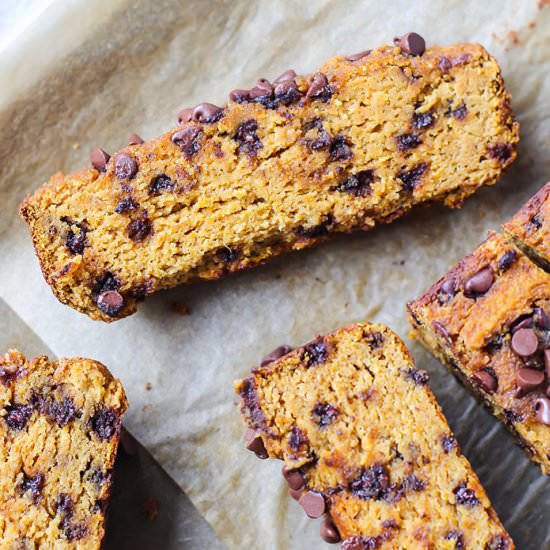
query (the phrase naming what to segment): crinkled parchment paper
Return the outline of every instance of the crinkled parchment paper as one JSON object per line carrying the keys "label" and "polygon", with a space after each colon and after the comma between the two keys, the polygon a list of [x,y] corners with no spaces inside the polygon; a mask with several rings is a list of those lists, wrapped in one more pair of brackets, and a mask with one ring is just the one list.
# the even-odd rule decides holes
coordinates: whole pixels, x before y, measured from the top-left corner
{"label": "crinkled parchment paper", "polygon": [[[404,304],[417,296],[511,214],[550,177],[550,6],[536,0],[347,2],[281,0],[250,3],[244,0],[103,2],[84,0],[54,7],[63,14],[43,15],[20,50],[6,52],[1,60],[0,171],[2,214],[0,221],[0,295],[57,355],[87,355],[105,362],[125,383],[132,405],[126,424],[177,482],[230,548],[320,549],[317,522],[306,519],[296,503],[287,498],[278,463],[259,461],[243,450],[241,425],[231,381],[246,374],[262,355],[283,342],[298,345],[318,334],[364,318],[388,324],[404,338],[420,366],[432,372],[432,385],[460,441],[505,524],[521,549],[550,548],[550,484],[514,445],[502,427],[479,406],[435,360],[409,339]],[[354,52],[390,42],[393,36],[411,30],[422,33],[429,43],[480,41],[500,60],[521,126],[521,159],[498,186],[478,192],[459,212],[433,207],[365,235],[341,238],[312,250],[282,258],[267,266],[217,282],[166,292],[149,299],[134,316],[111,325],[98,324],[58,303],[43,280],[26,231],[15,210],[21,198],[57,170],[69,171],[87,164],[87,152],[97,144],[112,152],[123,145],[130,131],[149,138],[172,126],[178,109],[204,101],[222,102],[231,88],[251,85],[261,75],[271,79],[289,67],[308,73],[333,54]],[[181,317],[169,308],[174,301],[189,307],[190,315]],[[69,47],[62,49],[65,32]]]}

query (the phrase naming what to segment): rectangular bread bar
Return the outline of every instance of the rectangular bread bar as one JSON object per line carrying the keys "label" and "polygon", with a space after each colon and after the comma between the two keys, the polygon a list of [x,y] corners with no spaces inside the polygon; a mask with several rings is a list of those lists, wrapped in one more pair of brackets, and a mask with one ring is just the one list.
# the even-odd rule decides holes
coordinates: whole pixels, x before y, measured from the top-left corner
{"label": "rectangular bread bar", "polygon": [[309,517],[323,517],[320,536],[327,542],[341,542],[344,550],[435,548],[441,549],[470,548],[505,550],[514,548],[513,542],[502,526],[481,484],[460,449],[428,385],[428,373],[418,369],[402,341],[386,326],[360,323],[321,337],[294,351],[282,346],[265,358],[249,377],[235,384],[241,399],[242,412],[249,429],[246,435],[247,447],[260,458],[276,458],[284,461],[283,474],[288,483],[290,495],[297,499]]}
{"label": "rectangular bread bar", "polygon": [[111,479],[121,428],[121,419],[128,406],[123,387],[102,364],[88,359],[76,358],[54,362],[43,356],[29,361],[18,351],[11,351],[0,357],[0,549],[74,549],[99,550],[104,534],[105,514],[111,487]]}
{"label": "rectangular bread bar", "polygon": [[478,44],[463,44],[425,49],[409,35],[394,45],[352,56],[332,58],[312,76],[298,76],[288,70],[271,83],[262,78],[251,90],[234,90],[223,108],[206,103],[180,112],[181,127],[144,143],[134,135],[129,145],[110,158],[103,150],[93,151],[93,167],[68,175],[58,173],[22,203],[21,214],[28,224],[44,276],[59,300],[97,320],[111,321],[134,313],[137,301],[155,291],[256,266],[284,252],[301,249],[327,238],[331,234],[371,229],[376,223],[390,222],[417,205],[440,201],[455,208],[480,187],[494,184],[516,156],[518,130],[497,62]]}
{"label": "rectangular bread bar", "polygon": [[538,267],[501,235],[493,234],[472,253],[461,261],[417,300],[408,304],[409,319],[413,328],[413,335],[457,375],[468,389],[478,396],[501,421],[514,433],[533,461],[539,463],[544,473],[550,474],[550,392],[548,381],[550,374],[550,275]]}
{"label": "rectangular bread bar", "polygon": [[539,265],[550,272],[550,181],[522,207],[516,215],[503,226],[503,228],[508,237],[525,253]]}

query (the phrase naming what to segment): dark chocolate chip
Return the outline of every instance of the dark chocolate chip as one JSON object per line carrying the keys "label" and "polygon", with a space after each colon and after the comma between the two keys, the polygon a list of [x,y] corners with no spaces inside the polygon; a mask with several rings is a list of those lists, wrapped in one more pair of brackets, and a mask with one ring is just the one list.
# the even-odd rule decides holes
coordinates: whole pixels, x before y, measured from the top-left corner
{"label": "dark chocolate chip", "polygon": [[445,280],[441,285],[438,294],[438,301],[441,306],[449,303],[453,299],[457,292],[457,284],[455,278],[451,278]]}
{"label": "dark chocolate chip", "polygon": [[262,358],[260,365],[263,367],[269,364],[286,355],[291,351],[292,351],[292,347],[285,345],[281,345],[268,354]]}
{"label": "dark chocolate chip", "polygon": [[541,330],[546,330],[544,331],[550,330],[550,319],[542,307],[534,307],[533,321],[535,326]]}
{"label": "dark chocolate chip", "polygon": [[371,191],[371,185],[374,180],[374,170],[365,170],[351,175],[336,187],[337,191],[348,193],[357,197],[365,197],[369,195]]}
{"label": "dark chocolate chip", "polygon": [[295,102],[302,97],[298,90],[296,82],[293,80],[286,80],[280,82],[275,85],[274,90],[274,94],[275,102],[285,105],[289,105]]}
{"label": "dark chocolate chip", "polygon": [[330,160],[334,162],[348,160],[353,157],[353,153],[351,147],[351,142],[344,136],[336,136],[332,141],[330,146],[329,151]]}
{"label": "dark chocolate chip", "polygon": [[60,493],[56,505],[56,512],[68,516],[72,516],[74,512],[74,503],[69,495],[65,493]]}
{"label": "dark chocolate chip", "polygon": [[192,114],[192,120],[202,123],[213,123],[218,121],[222,117],[223,113],[223,108],[217,106],[210,103],[201,103],[194,108]]}
{"label": "dark chocolate chip", "polygon": [[93,168],[100,172],[106,172],[106,166],[111,156],[101,148],[94,148],[90,153],[90,160]]}
{"label": "dark chocolate chip", "polygon": [[126,153],[118,153],[113,159],[114,173],[117,178],[122,179],[132,179],[136,174],[138,170],[138,166],[137,162],[134,157]]}
{"label": "dark chocolate chip", "polygon": [[332,90],[328,82],[327,76],[322,73],[318,72],[313,75],[310,83],[309,88],[306,94],[306,98],[315,99],[319,99],[322,101],[327,101],[332,95]]}
{"label": "dark chocolate chip", "polygon": [[476,298],[485,294],[491,287],[494,281],[494,276],[493,269],[489,266],[480,270],[469,278],[464,285],[464,294],[469,298]]}
{"label": "dark chocolate chip", "polygon": [[290,433],[288,440],[289,447],[293,451],[299,451],[309,443],[307,436],[303,430],[296,426],[293,426]]}
{"label": "dark chocolate chip", "polygon": [[383,344],[385,340],[384,336],[379,332],[368,332],[370,333],[363,334],[363,338],[369,345],[371,349],[379,349]]}
{"label": "dark chocolate chip", "polygon": [[33,403],[36,410],[41,414],[47,417],[49,421],[56,423],[58,426],[63,427],[82,415],[81,411],[77,408],[72,398],[68,397],[60,401],[39,395],[35,395],[33,398]]}
{"label": "dark chocolate chip", "polygon": [[224,264],[231,264],[236,262],[240,257],[240,252],[236,248],[232,248],[228,246],[223,246],[218,249],[215,253],[215,255],[218,261]]}
{"label": "dark chocolate chip", "polygon": [[546,425],[550,425],[550,399],[546,397],[539,397],[534,404],[535,418],[538,422]]}
{"label": "dark chocolate chip", "polygon": [[298,469],[289,469],[285,466],[282,470],[282,474],[291,489],[295,491],[298,491],[303,489],[305,485],[305,480],[303,476]]}
{"label": "dark chocolate chip", "polygon": [[249,98],[252,100],[258,100],[262,98],[270,98],[273,92],[273,88],[270,82],[266,79],[263,78],[258,80],[256,84],[249,91]]}
{"label": "dark chocolate chip", "polygon": [[373,50],[365,50],[360,52],[346,57],[346,60],[350,62],[355,62],[369,55],[372,51]]}
{"label": "dark chocolate chip", "polygon": [[487,343],[485,347],[487,352],[491,354],[495,353],[502,348],[503,342],[503,337],[501,334],[497,334],[492,340]]}
{"label": "dark chocolate chip", "polygon": [[464,548],[465,544],[463,535],[461,531],[457,530],[451,530],[445,534],[445,540],[454,540],[455,542],[455,549],[460,550]]}
{"label": "dark chocolate chip", "polygon": [[193,118],[193,113],[194,109],[192,108],[186,108],[182,110],[177,114],[177,120],[179,124],[183,124],[189,122],[194,119]]}
{"label": "dark chocolate chip", "polygon": [[532,355],[537,351],[539,344],[538,338],[535,331],[531,328],[520,328],[514,332],[511,341],[511,349],[517,354],[522,357],[528,357]]}
{"label": "dark chocolate chip", "polygon": [[486,544],[484,550],[508,550],[511,546],[509,537],[505,534],[500,534],[492,537],[490,541]]}
{"label": "dark chocolate chip", "polygon": [[322,494],[312,491],[308,491],[300,496],[299,502],[308,517],[313,518],[320,518],[324,514],[326,509],[326,505],[325,500]]}
{"label": "dark chocolate chip", "polygon": [[115,410],[107,408],[103,408],[98,410],[91,419],[91,428],[96,433],[100,440],[106,440],[110,439],[119,431],[121,423],[120,416]]}
{"label": "dark chocolate chip", "polygon": [[426,112],[418,113],[414,113],[413,115],[411,124],[414,129],[422,130],[432,126],[435,121],[435,116],[432,110]]}
{"label": "dark chocolate chip", "polygon": [[388,472],[384,465],[378,464],[361,470],[359,477],[349,484],[349,489],[351,493],[364,500],[379,500],[384,499],[390,486]]}
{"label": "dark chocolate chip", "polygon": [[111,479],[111,474],[112,473],[97,469],[95,469],[90,472],[88,480],[92,483],[98,487],[100,487],[106,483],[109,483]]}
{"label": "dark chocolate chip", "polygon": [[490,368],[479,369],[476,373],[475,372],[472,376],[473,381],[479,386],[483,388],[487,393],[492,393],[497,390],[498,384],[498,379],[496,374],[494,370]]}
{"label": "dark chocolate chip", "polygon": [[531,217],[530,219],[528,223],[528,224],[536,230],[541,228],[543,224],[542,223],[541,216],[540,212]]}
{"label": "dark chocolate chip", "polygon": [[162,174],[153,178],[150,183],[148,189],[148,194],[159,194],[165,191],[170,191],[175,188],[176,184],[171,178],[164,174]]}
{"label": "dark chocolate chip", "polygon": [[245,433],[244,438],[246,442],[246,449],[254,453],[258,458],[263,459],[268,459],[268,454],[263,441],[262,437],[257,435],[254,429],[248,429]]}
{"label": "dark chocolate chip", "polygon": [[32,414],[33,410],[31,406],[27,405],[17,404],[5,406],[6,413],[7,413],[4,417],[5,420],[10,429],[17,431],[23,430],[26,426]]}
{"label": "dark chocolate chip", "polygon": [[339,532],[331,518],[329,514],[325,514],[321,523],[320,528],[320,536],[322,540],[330,544],[338,543],[341,539]]}
{"label": "dark chocolate chip", "polygon": [[44,483],[44,475],[40,473],[29,477],[23,472],[24,478],[20,485],[19,484],[19,489],[23,494],[29,492],[32,499],[35,504],[39,502],[41,497],[41,493]]}
{"label": "dark chocolate chip", "polygon": [[325,342],[320,338],[319,338],[304,346],[303,351],[303,360],[305,360],[308,367],[326,362],[329,355],[327,346]]}
{"label": "dark chocolate chip", "polygon": [[511,328],[512,333],[520,329],[527,328],[531,328],[533,325],[533,317],[530,315],[523,315],[518,318],[513,324]]}
{"label": "dark chocolate chip", "polygon": [[516,395],[518,397],[522,397],[536,389],[544,383],[546,377],[544,372],[531,368],[519,368],[516,372],[516,382],[518,386],[518,391]]}
{"label": "dark chocolate chip", "polygon": [[67,518],[61,522],[61,528],[66,538],[70,541],[81,540],[87,534],[87,529],[85,525],[81,524],[73,524],[69,521],[67,521]]}
{"label": "dark chocolate chip", "polygon": [[132,241],[137,242],[141,242],[153,234],[153,225],[151,221],[144,212],[140,217],[130,222],[127,227],[128,236]]}
{"label": "dark chocolate chip", "polygon": [[189,158],[199,151],[200,146],[199,139],[203,132],[196,126],[191,125],[179,130],[172,135],[171,140],[174,144],[178,146],[184,154],[186,158]]}
{"label": "dark chocolate chip", "polygon": [[453,491],[454,492],[457,504],[472,507],[476,506],[480,504],[480,502],[475,493],[472,489],[468,488],[465,482],[461,482]]}
{"label": "dark chocolate chip", "polygon": [[68,249],[75,255],[82,254],[87,243],[87,230],[80,224],[76,223],[72,223],[66,234],[65,239],[65,244]]}
{"label": "dark chocolate chip", "polygon": [[229,94],[229,100],[238,103],[242,103],[248,101],[250,98],[250,92],[249,90],[241,89],[234,89],[236,90],[232,90]]}
{"label": "dark chocolate chip", "polygon": [[503,413],[505,420],[505,424],[510,425],[516,423],[522,422],[523,418],[522,415],[517,412],[510,409],[504,409]]}
{"label": "dark chocolate chip", "polygon": [[407,133],[397,136],[397,147],[399,151],[405,151],[409,150],[418,146],[422,143],[420,137],[412,133]]}
{"label": "dark chocolate chip", "polygon": [[120,288],[121,284],[120,280],[115,276],[111,273],[107,272],[99,279],[94,287],[94,294],[97,295],[104,291],[111,290],[117,290]]}
{"label": "dark chocolate chip", "polygon": [[449,332],[445,326],[440,322],[436,321],[432,321],[432,326],[435,332],[440,336],[450,345],[452,345],[453,341],[451,336]]}
{"label": "dark chocolate chip", "polygon": [[257,134],[258,126],[257,122],[253,119],[249,119],[240,124],[233,138],[239,146],[237,148],[239,152],[252,156],[256,155],[258,151],[262,148],[262,144]]}
{"label": "dark chocolate chip", "polygon": [[22,377],[28,373],[28,369],[22,364],[8,364],[0,368],[0,381],[4,386],[9,387],[12,383],[14,381]]}
{"label": "dark chocolate chip", "polygon": [[495,159],[502,163],[506,162],[510,158],[512,154],[512,146],[507,143],[500,143],[489,147],[489,154]]}
{"label": "dark chocolate chip", "polygon": [[327,221],[315,226],[304,228],[303,226],[299,226],[296,230],[296,233],[301,237],[310,239],[311,238],[315,238],[323,236],[328,234],[328,229],[327,224],[333,223],[331,221]]}
{"label": "dark chocolate chip", "polygon": [[122,295],[118,291],[114,290],[108,290],[99,294],[97,298],[97,303],[98,307],[101,311],[107,315],[112,317],[116,317],[121,310],[123,309],[124,305],[124,299]]}
{"label": "dark chocolate chip", "polygon": [[339,414],[338,408],[334,406],[327,403],[319,403],[314,406],[312,413],[312,418],[315,423],[321,428],[325,427],[331,424],[335,421]]}
{"label": "dark chocolate chip", "polygon": [[448,453],[458,448],[458,443],[456,439],[453,434],[447,434],[449,435],[444,435],[441,440],[441,444],[443,449],[445,453]]}
{"label": "dark chocolate chip", "polygon": [[413,191],[419,182],[426,171],[428,167],[428,163],[424,162],[420,163],[410,170],[401,171],[397,174],[397,178],[402,181],[402,190],[409,192]]}
{"label": "dark chocolate chip", "polygon": [[116,213],[121,214],[125,213],[129,211],[135,210],[138,208],[138,204],[130,197],[123,197],[117,204],[114,210]]}
{"label": "dark chocolate chip", "polygon": [[421,56],[425,51],[426,47],[425,40],[418,34],[414,32],[409,32],[402,36],[394,38],[394,44],[399,47],[400,47],[402,51],[408,54],[415,56]]}
{"label": "dark chocolate chip", "polygon": [[341,544],[340,550],[373,550],[377,549],[381,545],[381,541],[379,537],[358,536],[354,536],[347,539]]}
{"label": "dark chocolate chip", "polygon": [[468,110],[465,104],[462,104],[453,110],[450,106],[447,112],[445,113],[447,116],[451,116],[458,120],[464,120],[468,114]]}
{"label": "dark chocolate chip", "polygon": [[502,256],[499,260],[497,266],[499,270],[504,271],[508,269],[517,259],[517,251],[514,249],[508,249]]}
{"label": "dark chocolate chip", "polygon": [[550,349],[545,349],[544,352],[544,362],[546,374],[546,375],[550,380]]}
{"label": "dark chocolate chip", "polygon": [[295,71],[291,69],[285,71],[281,74],[275,79],[273,80],[273,84],[278,84],[282,82],[291,81],[293,81],[297,75]]}
{"label": "dark chocolate chip", "polygon": [[144,143],[144,140],[137,134],[136,133],[132,133],[129,137],[127,143],[128,147],[129,146],[139,145]]}
{"label": "dark chocolate chip", "polygon": [[265,416],[260,406],[257,393],[256,392],[253,377],[243,380],[240,392],[241,400],[241,407],[243,411],[249,417],[251,426],[257,429],[267,429],[267,425]]}
{"label": "dark chocolate chip", "polygon": [[407,372],[407,377],[414,381],[415,384],[420,385],[426,385],[429,381],[430,377],[427,371],[415,368],[410,368]]}

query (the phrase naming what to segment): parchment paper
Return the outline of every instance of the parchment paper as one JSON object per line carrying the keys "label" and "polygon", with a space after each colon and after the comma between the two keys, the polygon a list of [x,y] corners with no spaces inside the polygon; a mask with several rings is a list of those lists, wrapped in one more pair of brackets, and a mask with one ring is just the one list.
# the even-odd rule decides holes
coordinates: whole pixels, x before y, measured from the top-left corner
{"label": "parchment paper", "polygon": [[[241,425],[231,381],[246,374],[262,355],[283,342],[298,345],[321,333],[362,318],[385,323],[402,335],[420,366],[431,371],[433,387],[464,450],[484,484],[500,516],[521,549],[550,548],[550,484],[513,443],[500,424],[482,410],[437,361],[409,340],[404,304],[422,292],[484,238],[486,229],[497,227],[550,177],[550,6],[536,0],[347,2],[281,0],[265,2],[218,0],[186,2],[81,0],[55,6],[40,18],[21,50],[5,51],[1,60],[0,165],[0,251],[0,295],[57,355],[87,355],[105,362],[124,382],[132,404],[126,424],[172,476],[230,548],[288,549],[321,548],[317,521],[307,520],[296,503],[287,498],[278,463],[258,461],[243,449]],[[204,101],[222,102],[231,88],[249,86],[260,76],[272,78],[288,68],[307,73],[333,54],[354,52],[382,44],[411,29],[422,33],[429,43],[482,42],[500,61],[522,129],[520,159],[501,183],[470,198],[460,212],[433,207],[365,235],[342,238],[321,247],[278,260],[265,267],[218,282],[169,291],[148,299],[136,315],[111,325],[98,324],[58,303],[43,280],[26,231],[15,210],[22,197],[57,170],[69,171],[86,165],[88,151],[97,144],[113,152],[134,130],[147,139],[172,126],[178,109]],[[191,315],[179,316],[169,308],[174,301],[188,307]],[[62,37],[70,34],[66,51]]]}

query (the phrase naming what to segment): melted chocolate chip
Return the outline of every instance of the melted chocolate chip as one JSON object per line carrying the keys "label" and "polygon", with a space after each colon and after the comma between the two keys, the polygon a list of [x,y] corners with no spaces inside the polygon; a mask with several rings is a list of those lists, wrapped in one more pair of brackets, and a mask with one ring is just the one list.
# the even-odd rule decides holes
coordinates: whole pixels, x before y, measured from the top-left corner
{"label": "melted chocolate chip", "polygon": [[461,531],[457,530],[452,530],[448,532],[447,532],[445,536],[445,540],[454,540],[455,542],[455,548],[458,550],[458,549],[462,550],[464,548],[464,544],[465,544],[463,535]]}
{"label": "melted chocolate chip", "polygon": [[510,547],[510,541],[508,537],[504,534],[500,534],[492,537],[490,541],[486,544],[484,550],[508,550]]}
{"label": "melted chocolate chip", "polygon": [[445,453],[448,453],[458,448],[458,443],[456,439],[453,434],[447,434],[449,435],[444,435],[441,440],[441,444],[443,449]]}
{"label": "melted chocolate chip", "polygon": [[74,504],[70,496],[65,493],[60,493],[56,505],[56,509],[57,513],[58,513],[70,516],[74,513]]}
{"label": "melted chocolate chip", "polygon": [[116,213],[121,214],[137,209],[139,205],[130,197],[126,197],[119,200],[114,210]]}
{"label": "melted chocolate chip", "polygon": [[61,529],[65,536],[69,541],[81,540],[87,534],[87,529],[85,525],[81,524],[72,524],[69,518],[65,518],[60,522]]}
{"label": "melted chocolate chip", "polygon": [[502,348],[503,342],[503,337],[501,334],[497,334],[491,341],[487,343],[485,347],[486,351],[490,354],[494,354],[495,353]]}
{"label": "melted chocolate chip", "polygon": [[137,242],[141,242],[153,234],[153,226],[151,220],[149,219],[144,211],[142,215],[129,223],[127,227],[128,236],[132,241]]}
{"label": "melted chocolate chip", "polygon": [[426,385],[429,381],[429,373],[424,370],[419,369],[415,368],[410,368],[407,372],[407,377],[414,381],[415,384],[420,385]]}
{"label": "melted chocolate chip", "polygon": [[257,122],[253,119],[249,119],[240,124],[233,138],[237,142],[238,146],[237,148],[239,153],[247,154],[252,157],[262,148],[262,144],[257,134],[258,126]]}
{"label": "melted chocolate chip", "polygon": [[508,249],[502,256],[499,260],[497,266],[499,270],[504,271],[508,269],[517,259],[517,251],[514,249]]}
{"label": "melted chocolate chip", "polygon": [[371,191],[371,185],[374,180],[374,170],[365,170],[351,175],[336,187],[337,191],[348,193],[357,197],[365,197],[369,195]]}
{"label": "melted chocolate chip", "polygon": [[330,404],[326,403],[319,403],[314,406],[312,413],[312,418],[315,423],[321,428],[325,427],[331,424],[335,421],[339,414],[338,408]]}
{"label": "melted chocolate chip", "polygon": [[329,354],[327,345],[323,340],[319,338],[304,346],[303,351],[302,360],[305,361],[307,366],[309,367],[326,362],[328,358]]}
{"label": "melted chocolate chip", "polygon": [[121,287],[121,282],[119,278],[113,275],[112,273],[106,272],[102,277],[98,279],[94,287],[93,292],[96,296],[97,295],[108,290],[117,290]]}
{"label": "melted chocolate chip", "polygon": [[419,182],[426,171],[428,167],[428,163],[422,162],[410,170],[402,171],[397,174],[397,178],[402,181],[402,190],[409,192],[413,191]]}
{"label": "melted chocolate chip", "polygon": [[367,342],[372,349],[376,349],[380,348],[383,344],[385,340],[384,336],[379,332],[371,332],[363,335],[363,339]]}
{"label": "melted chocolate chip", "polygon": [[116,411],[112,409],[103,408],[98,411],[95,414],[90,420],[92,429],[101,440],[107,440],[112,438],[119,430],[121,422],[120,417]]}
{"label": "melted chocolate chip", "polygon": [[82,254],[87,243],[87,230],[80,224],[71,221],[71,226],[67,232],[65,238],[65,244],[68,249],[75,255]]}
{"label": "melted chocolate chip", "polygon": [[455,279],[451,278],[452,279],[446,279],[441,285],[438,294],[438,301],[441,306],[448,304],[454,297],[457,292],[457,284]]}
{"label": "melted chocolate chip", "polygon": [[368,468],[361,470],[359,477],[348,485],[351,493],[364,500],[380,500],[385,498],[389,485],[389,475],[384,465],[375,465]]}
{"label": "melted chocolate chip", "polygon": [[380,545],[383,541],[379,537],[357,536],[357,535],[352,537],[345,540],[341,545],[341,550],[376,550]]}
{"label": "melted chocolate chip", "polygon": [[99,487],[100,487],[106,483],[110,483],[111,477],[111,472],[108,472],[97,469],[94,469],[90,474],[88,478],[90,482]]}
{"label": "melted chocolate chip", "polygon": [[162,174],[153,178],[150,183],[148,189],[148,194],[153,195],[159,194],[165,191],[170,191],[175,188],[176,184],[171,178],[164,174]]}
{"label": "melted chocolate chip", "polygon": [[136,174],[138,170],[138,164],[134,157],[126,153],[120,153],[115,156],[113,160],[114,172],[115,176],[120,179],[132,179]]}
{"label": "melted chocolate chip", "polygon": [[22,365],[8,364],[0,368],[0,382],[5,386],[10,386],[12,382],[24,376],[29,371]]}
{"label": "melted chocolate chip", "polygon": [[489,266],[480,270],[469,278],[464,285],[464,292],[465,296],[472,299],[477,298],[483,295],[492,287],[494,280],[494,276],[493,269]]}
{"label": "melted chocolate chip", "polygon": [[305,432],[298,427],[294,425],[290,433],[288,441],[289,447],[292,451],[300,451],[303,447],[307,445],[309,441]]}
{"label": "melted chocolate chip", "polygon": [[236,262],[240,257],[240,252],[236,248],[232,248],[228,246],[223,246],[216,251],[215,255],[219,262],[226,264],[231,264]]}
{"label": "melted chocolate chip", "polygon": [[100,293],[97,297],[97,303],[98,307],[101,311],[107,315],[112,317],[116,317],[121,310],[123,309],[124,305],[124,298],[121,293],[115,290],[107,290]]}
{"label": "melted chocolate chip", "polygon": [[453,489],[455,496],[457,504],[463,505],[468,507],[472,507],[476,506],[480,504],[480,502],[473,490],[468,488],[465,482],[463,482]]}
{"label": "melted chocolate chip", "polygon": [[34,504],[36,504],[40,501],[41,497],[41,493],[44,483],[44,475],[40,473],[29,477],[23,472],[24,478],[19,487],[20,492],[24,494],[29,492]]}
{"label": "melted chocolate chip", "polygon": [[488,148],[490,156],[502,163],[506,162],[510,158],[512,154],[512,146],[507,143],[499,143]]}
{"label": "melted chocolate chip", "polygon": [[68,397],[60,402],[45,396],[34,395],[33,398],[33,403],[36,410],[50,421],[56,423],[58,426],[63,427],[67,425],[75,419],[80,417],[82,413],[77,408],[72,398]]}
{"label": "melted chocolate chip", "polygon": [[450,106],[448,110],[445,114],[448,116],[451,116],[458,120],[464,120],[468,114],[468,110],[465,104],[461,104],[461,105],[456,108],[457,109],[452,109]]}
{"label": "melted chocolate chip", "polygon": [[328,232],[327,224],[331,223],[330,219],[326,221],[328,222],[324,222],[318,225],[306,228],[300,226],[296,229],[296,233],[301,237],[306,238],[315,238],[323,236],[327,234]]}
{"label": "melted chocolate chip", "polygon": [[536,230],[541,228],[543,224],[542,223],[541,216],[540,212],[536,214],[531,218],[530,219],[528,223],[530,226]]}
{"label": "melted chocolate chip", "polygon": [[344,136],[336,136],[332,141],[330,146],[329,151],[330,160],[334,162],[348,160],[353,157],[353,153],[351,147],[351,142]]}
{"label": "melted chocolate chip", "polygon": [[202,131],[196,126],[188,126],[176,132],[172,135],[171,141],[180,148],[186,158],[189,159],[200,150],[200,138],[202,135]]}
{"label": "melted chocolate chip", "polygon": [[285,345],[281,345],[275,349],[267,355],[263,357],[259,366],[263,367],[269,364],[286,355],[291,351],[292,351],[292,347]]}
{"label": "melted chocolate chip", "polygon": [[435,116],[432,110],[426,112],[418,113],[414,113],[413,115],[411,124],[414,129],[422,130],[432,126],[435,121]]}
{"label": "melted chocolate chip", "polygon": [[7,413],[4,418],[9,428],[15,431],[19,431],[23,430],[26,426],[34,409],[30,405],[14,404],[5,407]]}
{"label": "melted chocolate chip", "polygon": [[399,47],[400,47],[402,51],[408,54],[415,56],[421,56],[425,51],[426,47],[425,40],[418,34],[413,32],[409,32],[402,36],[394,38],[394,44]]}
{"label": "melted chocolate chip", "polygon": [[409,150],[418,146],[422,143],[420,137],[412,133],[405,133],[397,136],[397,147],[399,151],[405,151]]}

